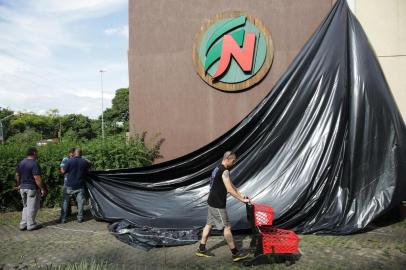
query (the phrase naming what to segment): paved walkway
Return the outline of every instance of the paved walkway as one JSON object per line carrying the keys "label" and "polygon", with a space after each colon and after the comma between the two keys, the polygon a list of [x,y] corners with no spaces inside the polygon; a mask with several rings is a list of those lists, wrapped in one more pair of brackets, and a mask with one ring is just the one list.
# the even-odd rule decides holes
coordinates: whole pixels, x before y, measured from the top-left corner
{"label": "paved walkway", "polygon": [[[61,265],[80,262],[85,260],[107,262],[123,269],[216,269],[243,268],[240,264],[232,263],[229,251],[226,244],[220,236],[209,238],[208,246],[217,257],[211,258],[198,258],[194,256],[194,251],[197,245],[167,248],[155,248],[148,252],[129,246],[119,241],[107,231],[107,223],[94,221],[89,215],[83,224],[73,220],[61,225],[55,222],[59,209],[42,209],[38,218],[46,227],[39,230],[30,232],[18,230],[19,213],[0,213],[0,269],[22,269],[50,265]],[[323,236],[305,235],[301,236],[300,249],[302,257],[295,265],[288,267],[284,265],[265,265],[253,267],[258,269],[406,269],[406,220],[389,226],[379,227],[365,233],[347,236]],[[239,246],[248,247],[250,236],[236,236]]]}

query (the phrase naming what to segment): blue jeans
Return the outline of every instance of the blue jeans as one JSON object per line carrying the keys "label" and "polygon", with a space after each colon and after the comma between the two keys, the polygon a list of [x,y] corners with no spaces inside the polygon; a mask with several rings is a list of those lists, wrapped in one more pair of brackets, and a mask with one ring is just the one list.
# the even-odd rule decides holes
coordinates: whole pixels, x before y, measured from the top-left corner
{"label": "blue jeans", "polygon": [[77,203],[78,208],[77,219],[82,221],[83,217],[84,197],[84,191],[85,193],[84,187],[78,189],[74,189],[70,187],[64,187],[63,196],[63,198],[61,210],[61,220],[65,221],[71,196],[72,197],[74,197]]}

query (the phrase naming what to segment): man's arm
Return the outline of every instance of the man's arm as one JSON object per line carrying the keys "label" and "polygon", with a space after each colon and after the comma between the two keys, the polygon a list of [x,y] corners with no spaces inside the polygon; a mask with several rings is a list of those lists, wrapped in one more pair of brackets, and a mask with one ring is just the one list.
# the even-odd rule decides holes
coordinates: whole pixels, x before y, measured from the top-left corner
{"label": "man's arm", "polygon": [[38,163],[35,163],[35,165],[32,170],[32,174],[34,178],[36,184],[40,189],[42,198],[43,197],[47,195],[47,192],[42,180],[41,174],[41,169]]}
{"label": "man's arm", "polygon": [[15,173],[16,185],[15,190],[17,190],[18,192],[20,185],[20,177],[19,162],[16,167],[16,175]]}
{"label": "man's arm", "polygon": [[64,174],[68,172],[69,170],[69,168],[70,160],[67,160],[63,166],[62,165],[61,170],[62,174]]}
{"label": "man's arm", "polygon": [[92,166],[92,162],[90,160],[86,159],[85,160],[87,163],[87,167],[89,170]]}
{"label": "man's arm", "polygon": [[234,197],[242,202],[247,203],[250,201],[248,198],[244,198],[244,197],[235,187],[231,181],[228,169],[223,172],[222,178],[226,188],[227,192],[231,194]]}
{"label": "man's arm", "polygon": [[60,171],[63,175],[64,171],[63,173],[63,168],[65,165],[67,161],[67,160],[66,156],[65,159],[64,157],[60,164]]}
{"label": "man's arm", "polygon": [[20,176],[18,172],[16,172],[16,186],[15,190],[19,190],[20,184]]}
{"label": "man's arm", "polygon": [[230,182],[232,186],[239,194],[240,195],[243,197],[245,197],[245,195],[238,190],[235,186],[231,180],[230,181]]}
{"label": "man's arm", "polygon": [[34,175],[34,178],[37,185],[40,189],[41,190],[41,194],[43,197],[47,195],[47,192],[44,185],[42,181],[42,179],[40,175]]}

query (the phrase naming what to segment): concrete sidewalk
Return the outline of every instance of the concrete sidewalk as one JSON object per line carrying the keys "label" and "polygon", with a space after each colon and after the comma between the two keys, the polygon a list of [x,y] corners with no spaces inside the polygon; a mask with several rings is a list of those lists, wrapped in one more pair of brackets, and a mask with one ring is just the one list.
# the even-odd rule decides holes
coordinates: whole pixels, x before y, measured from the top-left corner
{"label": "concrete sidewalk", "polygon": [[[97,222],[88,215],[83,223],[78,223],[74,219],[65,224],[57,224],[56,220],[59,214],[59,209],[41,209],[37,219],[46,226],[40,230],[29,232],[25,231],[19,232],[18,225],[20,212],[0,213],[0,269],[23,269],[53,265],[63,265],[85,261],[107,262],[123,269],[228,269],[245,268],[240,264],[232,262],[230,252],[222,237],[216,236],[210,238],[207,246],[216,256],[212,258],[198,258],[193,254],[198,244],[179,247],[163,248],[155,248],[148,252],[132,247],[119,241],[107,231],[107,222]],[[378,227],[366,233],[347,236],[327,236],[301,235],[300,250],[303,257],[294,265],[287,268],[284,264],[255,266],[256,269],[405,269],[406,261],[406,221],[383,227]],[[237,245],[247,248],[251,239],[248,235],[236,236]]]}

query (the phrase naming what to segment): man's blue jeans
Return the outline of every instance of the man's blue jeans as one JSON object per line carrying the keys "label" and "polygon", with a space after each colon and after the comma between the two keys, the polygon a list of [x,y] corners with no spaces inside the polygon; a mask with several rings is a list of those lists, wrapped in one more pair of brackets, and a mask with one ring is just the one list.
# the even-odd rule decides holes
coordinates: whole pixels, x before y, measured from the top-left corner
{"label": "man's blue jeans", "polygon": [[70,187],[64,187],[63,198],[61,210],[61,221],[65,221],[69,205],[70,199],[70,197],[74,197],[77,203],[78,208],[77,219],[79,220],[83,220],[83,216],[84,198],[84,191],[85,193],[84,187],[78,189],[74,189]]}

